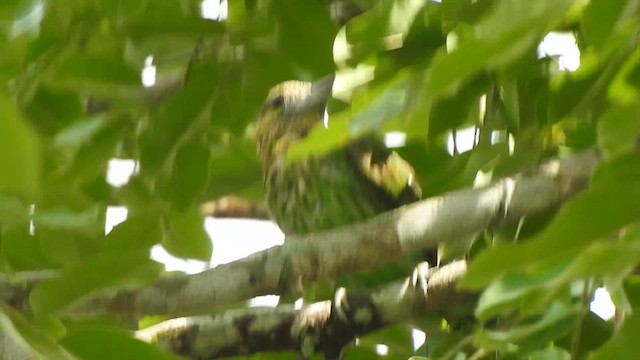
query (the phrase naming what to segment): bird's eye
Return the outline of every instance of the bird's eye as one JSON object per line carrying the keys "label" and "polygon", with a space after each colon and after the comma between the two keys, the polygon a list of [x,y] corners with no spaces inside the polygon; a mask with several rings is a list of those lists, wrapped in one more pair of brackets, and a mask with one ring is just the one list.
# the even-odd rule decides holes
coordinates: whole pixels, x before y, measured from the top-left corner
{"label": "bird's eye", "polygon": [[277,97],[273,99],[270,103],[271,108],[276,109],[278,109],[284,106],[285,101],[283,96],[277,96]]}

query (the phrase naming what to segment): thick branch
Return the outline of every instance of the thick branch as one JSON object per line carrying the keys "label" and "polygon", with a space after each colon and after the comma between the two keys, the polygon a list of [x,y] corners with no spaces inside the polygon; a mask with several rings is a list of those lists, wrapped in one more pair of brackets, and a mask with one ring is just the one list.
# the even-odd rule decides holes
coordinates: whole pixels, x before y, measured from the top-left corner
{"label": "thick branch", "polygon": [[223,265],[196,275],[173,275],[165,277],[152,286],[136,290],[124,290],[96,297],[73,308],[71,312],[81,316],[107,314],[133,317],[157,314],[173,317],[211,313],[227,305],[261,295],[293,292],[299,284],[329,279],[375,268],[389,263],[412,251],[436,246],[440,243],[454,242],[487,227],[551,209],[586,187],[599,158],[596,152],[585,152],[568,158],[551,162],[540,167],[535,174],[502,179],[487,187],[453,192],[440,197],[431,198],[381,215],[363,223],[302,237],[289,237],[283,246],[274,247],[235,262]]}
{"label": "thick branch", "polygon": [[359,293],[341,288],[336,291],[334,300],[315,303],[297,310],[292,307],[255,308],[232,311],[213,317],[209,316],[175,319],[138,332],[139,338],[156,343],[171,352],[193,359],[210,359],[228,356],[246,355],[270,351],[296,351],[308,358],[315,353],[323,353],[330,359],[337,358],[344,347],[357,337],[374,331],[390,324],[426,314],[448,317],[459,315],[458,309],[465,306],[467,315],[471,315],[477,295],[455,291],[455,286],[466,270],[466,261],[459,261],[438,269],[430,268],[424,263],[418,266],[414,275],[402,281],[393,283],[373,293]]}

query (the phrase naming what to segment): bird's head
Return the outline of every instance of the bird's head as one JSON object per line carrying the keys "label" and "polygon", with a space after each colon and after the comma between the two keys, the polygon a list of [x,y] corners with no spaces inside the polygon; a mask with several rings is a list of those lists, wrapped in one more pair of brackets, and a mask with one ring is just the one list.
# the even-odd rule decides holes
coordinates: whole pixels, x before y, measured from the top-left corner
{"label": "bird's head", "polygon": [[277,160],[284,159],[291,144],[307,136],[314,126],[322,123],[325,106],[331,91],[331,83],[319,83],[313,86],[310,82],[288,81],[275,86],[271,89],[263,106],[256,123],[256,135],[258,154],[265,168]]}

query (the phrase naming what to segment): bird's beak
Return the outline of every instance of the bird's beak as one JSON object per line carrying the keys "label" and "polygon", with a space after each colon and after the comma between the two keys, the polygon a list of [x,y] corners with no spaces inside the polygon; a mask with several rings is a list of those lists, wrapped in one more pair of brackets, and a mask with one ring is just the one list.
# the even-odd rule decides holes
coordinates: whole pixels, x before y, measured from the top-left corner
{"label": "bird's beak", "polygon": [[295,117],[310,113],[323,113],[330,98],[332,93],[332,87],[335,76],[333,75],[329,75],[312,84],[311,94],[302,100],[287,106],[284,111],[285,116]]}

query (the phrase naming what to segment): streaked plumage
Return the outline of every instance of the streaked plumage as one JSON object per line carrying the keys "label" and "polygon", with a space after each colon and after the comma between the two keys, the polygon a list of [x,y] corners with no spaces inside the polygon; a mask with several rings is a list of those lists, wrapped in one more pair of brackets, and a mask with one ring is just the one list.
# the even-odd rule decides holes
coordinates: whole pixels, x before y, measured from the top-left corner
{"label": "streaked plumage", "polygon": [[274,219],[286,235],[310,233],[366,220],[380,213],[420,199],[421,191],[412,167],[396,153],[387,149],[384,144],[372,136],[360,139],[330,153],[317,156],[311,155],[287,164],[285,160],[289,146],[307,135],[313,127],[322,124],[324,108],[316,108],[303,113],[287,114],[287,108],[306,99],[311,93],[311,83],[288,81],[273,88],[270,92],[259,117],[256,127],[258,150],[263,166],[263,174],[268,206]]}

